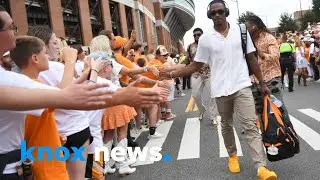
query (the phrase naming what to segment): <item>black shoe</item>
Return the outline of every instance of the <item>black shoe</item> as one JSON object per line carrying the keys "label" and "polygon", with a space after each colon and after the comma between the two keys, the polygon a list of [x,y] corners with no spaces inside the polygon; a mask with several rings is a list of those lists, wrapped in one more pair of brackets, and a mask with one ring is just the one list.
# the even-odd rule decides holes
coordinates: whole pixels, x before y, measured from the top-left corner
{"label": "black shoe", "polygon": [[294,90],[293,89],[289,89],[289,92],[293,92]]}
{"label": "black shoe", "polygon": [[139,146],[138,143],[128,139],[128,147],[138,147]]}

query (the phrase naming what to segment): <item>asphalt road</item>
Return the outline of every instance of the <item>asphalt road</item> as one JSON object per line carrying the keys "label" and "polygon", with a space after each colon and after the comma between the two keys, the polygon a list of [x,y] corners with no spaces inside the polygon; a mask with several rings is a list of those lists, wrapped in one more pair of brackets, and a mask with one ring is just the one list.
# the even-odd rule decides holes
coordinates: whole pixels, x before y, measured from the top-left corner
{"label": "asphalt road", "polygon": [[[190,101],[190,91],[185,91],[187,96],[181,97],[173,102],[173,111],[177,116],[173,121],[164,123],[159,126],[158,130],[162,132],[166,131],[163,127],[167,128],[168,133],[166,137],[161,140],[156,141],[147,139],[148,132],[143,132],[138,136],[137,141],[141,147],[148,146],[152,144],[162,145],[161,155],[170,155],[170,161],[161,160],[152,164],[136,166],[137,170],[134,174],[121,178],[116,173],[112,175],[107,175],[106,179],[111,180],[122,179],[127,180],[131,179],[136,180],[233,180],[244,180],[257,179],[257,173],[253,166],[246,141],[241,133],[239,122],[235,119],[235,129],[239,138],[238,147],[241,146],[240,161],[241,173],[236,175],[228,173],[227,164],[227,157],[224,157],[226,151],[220,148],[222,140],[220,140],[217,126],[213,126],[207,114],[202,122],[197,122],[194,118],[198,118],[198,112],[196,107],[187,107]],[[301,152],[292,158],[272,163],[268,161],[268,167],[277,172],[279,180],[311,180],[320,179],[320,84],[309,82],[308,88],[296,85],[294,93],[289,93],[286,89],[284,92],[284,100],[297,132],[300,136]],[[167,160],[169,156],[165,156]]]}

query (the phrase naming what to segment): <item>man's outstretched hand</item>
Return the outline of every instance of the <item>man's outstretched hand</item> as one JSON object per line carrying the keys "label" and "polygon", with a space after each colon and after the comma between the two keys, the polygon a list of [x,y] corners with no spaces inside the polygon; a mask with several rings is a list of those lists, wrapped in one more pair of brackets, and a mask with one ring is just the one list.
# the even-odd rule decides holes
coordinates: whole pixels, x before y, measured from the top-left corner
{"label": "man's outstretched hand", "polygon": [[100,88],[108,87],[108,85],[106,84],[82,84],[78,82],[80,81],[76,81],[68,86],[66,88],[62,89],[62,95],[64,99],[65,105],[64,104],[64,109],[68,109],[87,110],[92,110],[101,109],[105,107],[107,101],[111,99],[114,92],[109,91],[105,90],[96,90]]}
{"label": "man's outstretched hand", "polygon": [[159,76],[160,80],[167,80],[171,79],[170,74],[173,70],[170,70],[169,68],[163,67],[165,68],[160,69]]}

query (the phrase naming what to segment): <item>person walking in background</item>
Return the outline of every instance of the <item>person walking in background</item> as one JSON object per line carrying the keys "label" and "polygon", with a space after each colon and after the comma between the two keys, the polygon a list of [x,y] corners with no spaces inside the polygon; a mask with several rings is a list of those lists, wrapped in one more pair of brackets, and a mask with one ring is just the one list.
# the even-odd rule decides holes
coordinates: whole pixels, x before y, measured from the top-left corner
{"label": "person walking in background", "polygon": [[[192,77],[191,81],[193,89],[192,90],[192,95],[198,108],[200,112],[199,116],[199,120],[203,120],[204,115],[206,110],[210,111],[209,112],[210,118],[213,124],[217,126],[217,121],[221,121],[221,117],[219,116],[218,115],[216,103],[214,98],[206,98],[207,100],[205,104],[204,100],[204,96],[202,95],[209,95],[211,94],[210,75],[210,68],[208,64],[205,64],[200,70],[192,75]],[[200,28],[195,28],[193,32],[194,39],[195,41],[191,44],[188,47],[188,56],[187,56],[189,60],[193,61],[197,51],[199,38],[200,38],[204,31]]]}
{"label": "person walking in background", "polygon": [[318,81],[319,79],[319,72],[315,62],[316,58],[317,50],[317,48],[315,44],[315,39],[311,37],[309,42],[311,43],[310,46],[310,64],[311,68],[313,71],[313,77],[314,81]]}
{"label": "person walking in background", "polygon": [[[186,94],[183,93],[182,86],[182,78],[176,78],[175,81],[175,85],[177,92],[178,97],[184,97]],[[170,57],[174,60],[175,64],[179,64],[180,55],[179,57],[179,55],[175,53],[171,53]]]}
{"label": "person walking in background", "polygon": [[289,92],[293,92],[293,87],[294,83],[293,78],[295,66],[295,49],[287,40],[287,36],[285,35],[283,35],[283,42],[280,46],[280,60],[282,79],[282,84],[284,83],[284,79],[285,73],[287,70],[289,81],[289,88],[288,86]]}
{"label": "person walking in background", "polygon": [[297,62],[296,60],[296,65],[298,72],[298,83],[300,86],[301,82],[301,77],[303,80],[304,86],[307,86],[308,68],[307,70],[308,65],[308,61],[306,59],[305,49],[304,48],[301,41],[297,41],[296,44],[296,56]]}
{"label": "person walking in background", "polygon": [[[277,40],[267,28],[263,21],[258,16],[254,15],[249,17],[246,22],[247,26],[257,50],[258,63],[262,72],[263,78],[271,92],[272,95],[282,102],[283,106],[282,107],[284,111],[283,115],[289,117],[288,112],[284,104],[283,95],[281,89],[281,74],[282,76],[281,69],[279,59],[279,46]],[[263,111],[263,102],[264,98],[258,88],[257,80],[255,78],[253,83],[252,90],[255,101],[256,113],[260,121],[262,119],[261,115]]]}

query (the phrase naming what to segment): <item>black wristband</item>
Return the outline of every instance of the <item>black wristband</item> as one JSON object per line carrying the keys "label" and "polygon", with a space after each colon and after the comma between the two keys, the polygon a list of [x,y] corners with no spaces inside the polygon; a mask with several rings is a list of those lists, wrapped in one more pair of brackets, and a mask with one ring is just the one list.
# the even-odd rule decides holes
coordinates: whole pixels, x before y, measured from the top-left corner
{"label": "black wristband", "polygon": [[97,70],[93,69],[90,70],[92,71],[93,70],[94,71],[98,73],[99,73]]}

